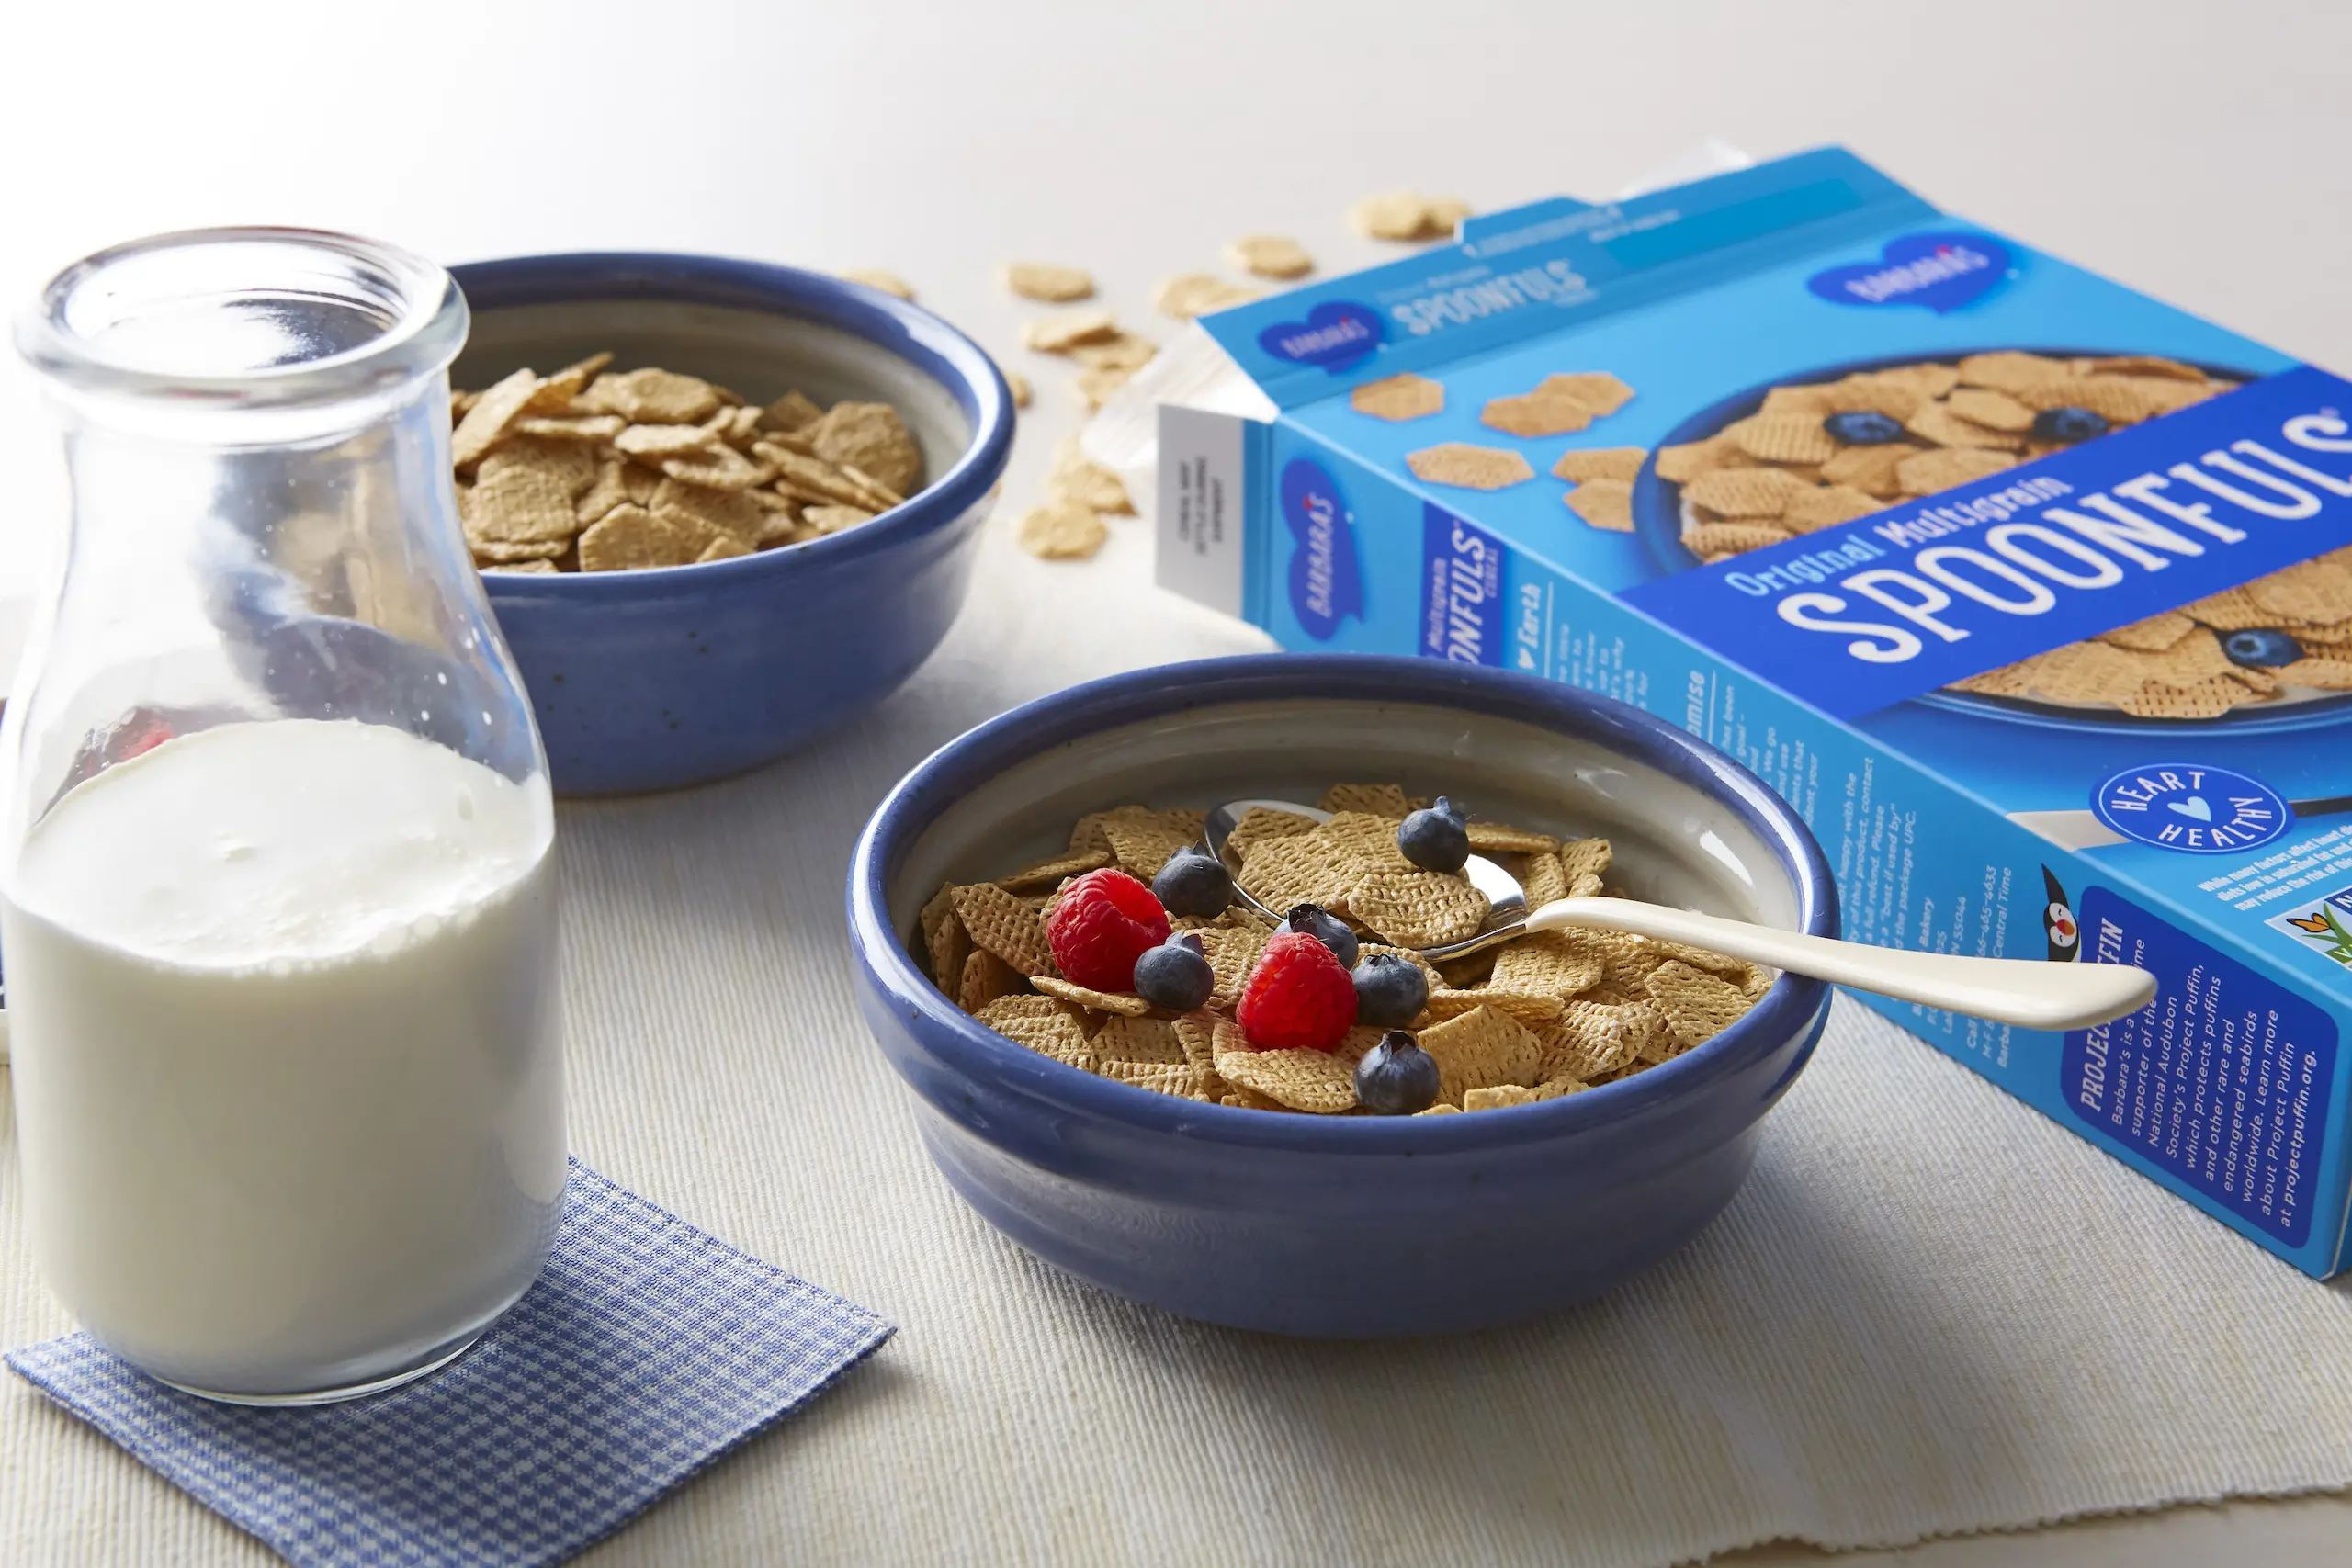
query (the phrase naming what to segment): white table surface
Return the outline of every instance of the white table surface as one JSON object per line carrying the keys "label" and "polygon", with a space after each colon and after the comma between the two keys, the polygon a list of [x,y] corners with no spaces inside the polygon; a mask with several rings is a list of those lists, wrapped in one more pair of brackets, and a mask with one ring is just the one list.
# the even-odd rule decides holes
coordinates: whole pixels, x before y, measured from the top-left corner
{"label": "white table surface", "polygon": [[[1357,196],[1406,184],[1492,206],[1550,193],[1605,194],[1713,133],[1762,156],[1841,140],[1939,203],[2324,365],[2352,366],[2340,257],[2352,246],[2352,96],[2344,86],[2352,8],[2314,5],[2078,4],[1593,6],[1543,0],[1486,5],[572,5],[188,6],[18,6],[0,25],[8,220],[0,224],[0,297],[24,302],[55,267],[103,243],[161,229],[244,220],[341,227],[397,240],[443,260],[596,246],[721,252],[832,267],[888,265],[1039,386],[1007,492],[1031,494],[1051,443],[1075,418],[1064,367],[1016,353],[1021,308],[993,284],[993,263],[1021,255],[1093,267],[1111,302],[1139,325],[1156,277],[1216,265],[1218,243],[1246,231],[1296,233],[1331,271],[1376,259],[1340,217]],[[2226,1505],[1851,1556],[1867,1563],[2205,1564],[2338,1561],[2352,1553],[2352,1501],[2320,1499]],[[0,599],[32,583],[56,512],[53,455],[26,378],[12,361],[0,375],[0,457],[15,504],[0,512]],[[1762,1547],[1731,1559],[1749,1565],[1812,1562],[1810,1549]],[[0,1534],[39,1540],[40,1521],[17,1518]],[[153,1485],[136,1506],[187,1506]]]}

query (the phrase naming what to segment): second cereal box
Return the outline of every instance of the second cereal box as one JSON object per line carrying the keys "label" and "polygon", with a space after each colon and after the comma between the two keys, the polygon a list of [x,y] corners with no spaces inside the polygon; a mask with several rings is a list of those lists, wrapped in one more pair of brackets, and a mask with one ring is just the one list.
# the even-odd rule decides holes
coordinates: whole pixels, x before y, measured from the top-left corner
{"label": "second cereal box", "polygon": [[1843,151],[1825,150],[1611,205],[1556,199],[1466,222],[1456,243],[1204,318],[1205,331],[1280,412],[1270,422],[1171,405],[1160,420],[1159,575],[1163,585],[1253,621],[1294,649],[1416,652],[1576,683],[1674,718],[1740,758],[1804,811],[1836,864],[1851,938],[1941,952],[2144,964],[2162,983],[2151,1010],[2102,1029],[2048,1036],[1876,1001],[1963,1063],[2313,1275],[2346,1265],[2352,965],[2352,383],[1943,212]]}

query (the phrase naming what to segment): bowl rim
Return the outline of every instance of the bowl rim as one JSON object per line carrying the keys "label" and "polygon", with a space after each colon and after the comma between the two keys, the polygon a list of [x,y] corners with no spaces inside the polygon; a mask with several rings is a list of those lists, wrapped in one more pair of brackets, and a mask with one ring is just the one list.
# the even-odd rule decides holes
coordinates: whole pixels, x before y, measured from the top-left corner
{"label": "bowl rim", "polygon": [[1641,1073],[1570,1097],[1457,1118],[1280,1115],[1184,1100],[1095,1076],[1036,1054],[975,1021],[922,975],[889,919],[886,885],[907,849],[948,805],[1005,767],[1108,728],[1250,701],[1388,701],[1478,711],[1597,742],[1699,789],[1729,808],[1781,858],[1806,933],[1835,937],[1840,921],[1835,881],[1821,848],[1793,807],[1726,752],[1645,712],[1609,698],[1514,672],[1410,657],[1338,653],[1244,655],[1151,667],[1073,686],[1008,711],[941,747],[907,773],[879,805],[855,846],[845,889],[851,948],[866,978],[951,1068],[1001,1094],[1159,1133],[1250,1147],[1389,1155],[1521,1144],[1572,1134],[1634,1116],[1736,1075],[1812,1028],[1829,995],[1826,982],[1785,973],[1737,1023],[1695,1048]]}
{"label": "bowl rim", "polygon": [[[985,500],[1000,479],[1012,443],[1016,421],[1011,391],[996,362],[968,335],[932,311],[865,285],[801,267],[714,254],[617,251],[552,253],[461,263],[448,268],[476,318],[507,308],[541,304],[647,301],[718,306],[808,321],[865,339],[940,382],[971,417],[974,431],[965,451],[944,475],[868,523],[802,544],[715,562],[592,573],[485,573],[485,585],[495,600],[634,598],[655,582],[708,585],[811,569],[882,551],[941,527]],[[945,380],[905,353],[900,344],[915,344],[956,374]]]}

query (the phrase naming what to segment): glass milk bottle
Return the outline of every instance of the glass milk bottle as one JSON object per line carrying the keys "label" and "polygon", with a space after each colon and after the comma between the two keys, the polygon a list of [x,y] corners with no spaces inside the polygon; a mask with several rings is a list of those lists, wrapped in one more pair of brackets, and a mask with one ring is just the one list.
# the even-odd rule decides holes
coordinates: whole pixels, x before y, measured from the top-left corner
{"label": "glass milk bottle", "polygon": [[216,1399],[306,1404],[374,1392],[433,1370],[460,1352],[529,1287],[548,1254],[566,1179],[550,788],[530,708],[460,535],[450,468],[448,366],[469,327],[465,300],[441,268],[383,244],[306,231],[220,230],[160,236],[95,255],[56,277],[16,334],[61,421],[74,513],[63,573],[33,633],[0,733],[0,952],[5,953],[21,1179],[35,1262],[58,1300],[107,1348],[161,1380]]}

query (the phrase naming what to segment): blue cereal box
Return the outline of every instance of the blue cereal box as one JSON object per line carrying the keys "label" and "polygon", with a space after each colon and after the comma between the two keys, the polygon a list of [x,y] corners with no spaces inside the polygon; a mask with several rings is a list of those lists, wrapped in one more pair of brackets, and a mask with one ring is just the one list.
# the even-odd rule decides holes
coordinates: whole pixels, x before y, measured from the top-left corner
{"label": "blue cereal box", "polygon": [[1675,720],[1742,759],[1806,815],[1838,870],[1849,938],[1928,951],[2145,965],[2161,982],[2149,1010],[2104,1028],[2051,1036],[1865,998],[2040,1111],[2317,1277],[2345,1265],[2352,963],[2352,383],[1939,210],[1848,152],[1827,149],[1606,206],[1555,199],[1465,223],[1459,243],[1210,317],[1203,324],[1274,411],[1264,419],[1170,404],[1159,412],[1159,574],[1163,585],[1255,622],[1289,648],[1407,653],[1499,666],[1604,693]]}

